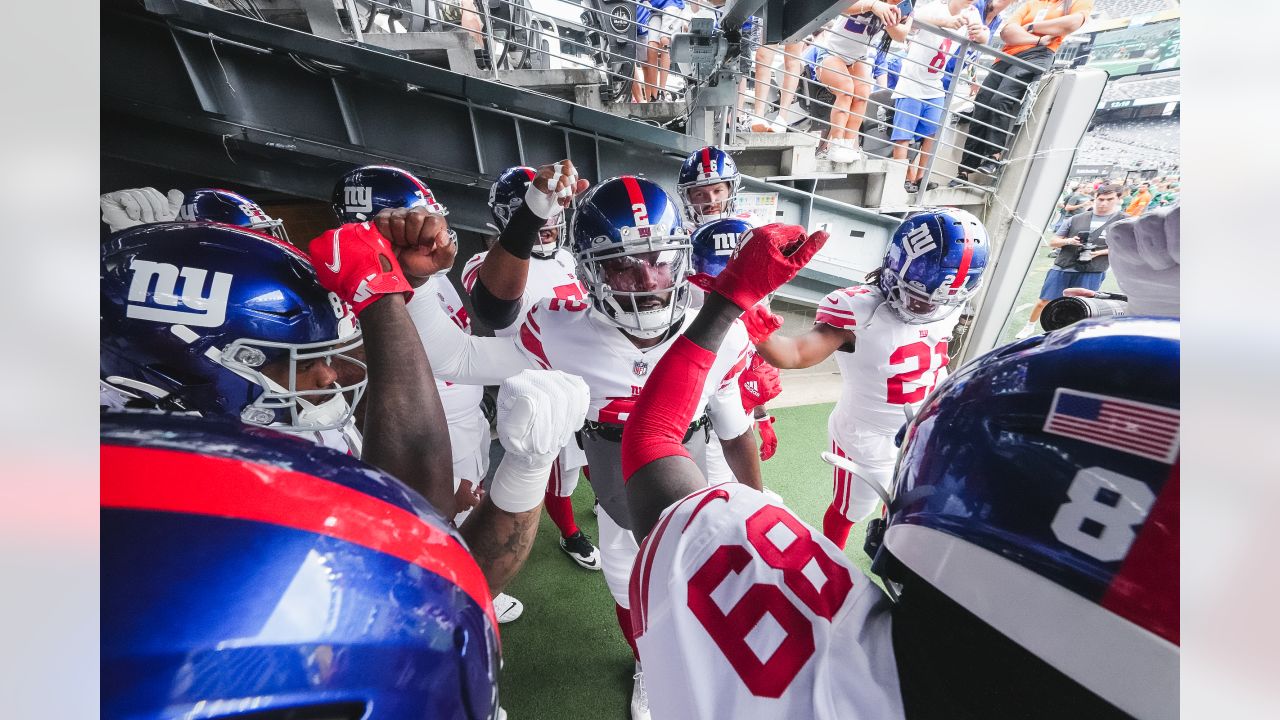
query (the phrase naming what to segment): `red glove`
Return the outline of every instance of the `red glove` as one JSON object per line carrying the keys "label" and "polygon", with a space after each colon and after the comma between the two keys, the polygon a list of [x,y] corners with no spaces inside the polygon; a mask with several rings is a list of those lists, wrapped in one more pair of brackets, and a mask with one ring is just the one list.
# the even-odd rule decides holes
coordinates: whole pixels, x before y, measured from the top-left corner
{"label": "red glove", "polygon": [[716,278],[712,289],[742,309],[748,309],[789,281],[809,262],[828,239],[826,231],[817,231],[809,238],[801,226],[775,223],[750,230],[743,235],[726,267]]}
{"label": "red glove", "polygon": [[762,304],[757,304],[745,311],[741,317],[748,333],[750,342],[755,345],[765,342],[778,329],[784,324],[783,318],[773,313]]}
{"label": "red glove", "polygon": [[760,445],[759,452],[761,461],[768,461],[775,453],[777,448],[778,440],[775,432],[772,426],[777,419],[771,416],[767,416],[757,421],[757,425],[760,435]]}
{"label": "red glove", "polygon": [[748,366],[739,376],[739,385],[744,411],[749,412],[775,398],[781,391],[779,374],[778,369],[768,363],[759,354],[753,354]]}
{"label": "red glove", "polygon": [[715,278],[705,273],[696,273],[689,276],[689,282],[704,291],[711,291]]}
{"label": "red glove", "polygon": [[403,273],[390,244],[376,228],[366,223],[357,224],[353,223],[328,231],[311,241],[309,248],[311,259],[321,285],[350,304],[357,316],[370,304],[385,294],[404,293],[406,303],[413,296],[413,290]]}

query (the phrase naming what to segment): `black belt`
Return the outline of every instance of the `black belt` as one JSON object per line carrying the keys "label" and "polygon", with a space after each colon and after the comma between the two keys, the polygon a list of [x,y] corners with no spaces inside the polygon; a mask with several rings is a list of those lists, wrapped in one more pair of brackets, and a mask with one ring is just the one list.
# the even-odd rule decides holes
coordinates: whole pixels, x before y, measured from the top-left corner
{"label": "black belt", "polygon": [[[584,431],[598,439],[617,443],[621,443],[624,426],[616,424],[606,424],[588,420],[584,425]],[[705,432],[708,441],[711,424],[708,415],[704,414],[690,425],[683,439],[681,444],[689,442],[696,432],[702,428]]]}

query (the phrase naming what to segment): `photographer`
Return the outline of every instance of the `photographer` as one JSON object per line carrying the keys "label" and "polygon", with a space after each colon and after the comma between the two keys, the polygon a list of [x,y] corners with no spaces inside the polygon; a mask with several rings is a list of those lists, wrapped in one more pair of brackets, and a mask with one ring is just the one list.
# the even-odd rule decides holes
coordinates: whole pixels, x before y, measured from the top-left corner
{"label": "photographer", "polygon": [[1049,241],[1050,246],[1059,250],[1054,267],[1048,271],[1037,303],[1031,313],[1028,323],[1015,335],[1019,339],[1025,338],[1036,332],[1036,326],[1045,307],[1050,301],[1062,296],[1067,288],[1084,288],[1095,291],[1099,290],[1109,265],[1108,249],[1105,236],[1108,226],[1125,216],[1119,209],[1120,187],[1108,184],[1097,188],[1092,212],[1083,212],[1071,217],[1055,238]]}

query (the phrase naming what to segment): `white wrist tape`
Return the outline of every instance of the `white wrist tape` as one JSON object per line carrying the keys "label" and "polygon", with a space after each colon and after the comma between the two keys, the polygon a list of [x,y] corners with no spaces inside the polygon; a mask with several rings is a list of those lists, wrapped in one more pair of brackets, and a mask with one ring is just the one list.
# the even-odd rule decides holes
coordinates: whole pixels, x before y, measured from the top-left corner
{"label": "white wrist tape", "polygon": [[546,491],[551,469],[557,454],[532,457],[507,453],[496,471],[488,489],[489,496],[497,507],[507,512],[516,513],[532,510],[542,502]]}

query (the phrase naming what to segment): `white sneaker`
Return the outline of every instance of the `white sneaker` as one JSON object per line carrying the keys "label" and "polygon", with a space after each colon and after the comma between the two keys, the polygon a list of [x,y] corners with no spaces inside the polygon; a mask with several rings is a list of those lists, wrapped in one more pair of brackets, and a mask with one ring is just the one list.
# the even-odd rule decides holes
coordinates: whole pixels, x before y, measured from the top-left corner
{"label": "white sneaker", "polygon": [[1036,324],[1032,322],[1028,322],[1014,337],[1019,340],[1027,338],[1036,332]]}
{"label": "white sneaker", "polygon": [[772,132],[771,127],[772,123],[766,119],[758,117],[752,119],[749,129],[753,133],[761,133]]}
{"label": "white sneaker", "polygon": [[853,158],[847,162],[855,162],[865,160],[865,155],[859,150],[856,139],[844,138],[839,141],[841,147],[847,149],[852,157]]}
{"label": "white sneaker", "polygon": [[499,593],[493,600],[494,610],[499,624],[505,624],[513,621],[517,619],[522,615],[524,607],[521,601],[505,593]]}
{"label": "white sneaker", "polygon": [[782,123],[788,126],[793,126],[805,119],[808,115],[796,109],[794,105],[779,113],[777,120]]}
{"label": "white sneaker", "polygon": [[841,164],[852,163],[859,159],[857,152],[840,140],[836,140],[829,143],[827,155],[827,159],[834,163]]}
{"label": "white sneaker", "polygon": [[650,720],[650,715],[642,668],[640,662],[636,662],[636,671],[633,677],[634,681],[633,692],[631,700],[631,716],[632,720]]}

